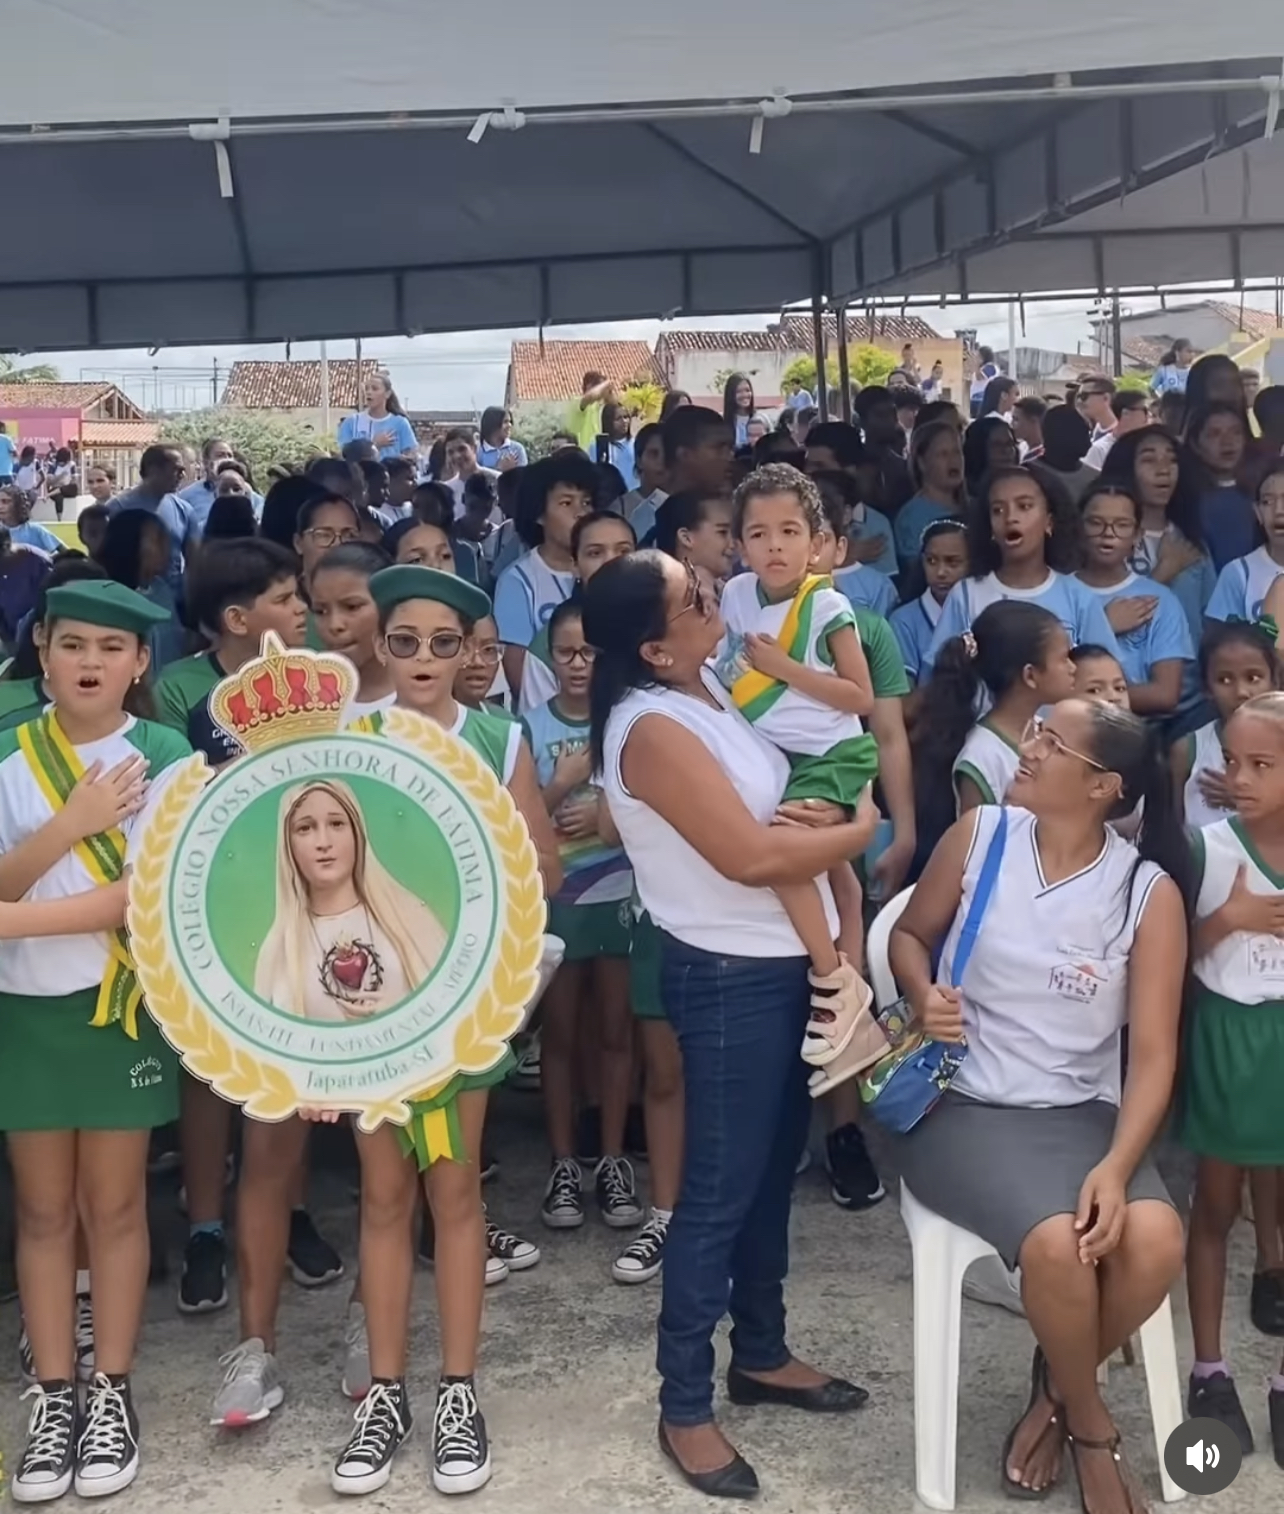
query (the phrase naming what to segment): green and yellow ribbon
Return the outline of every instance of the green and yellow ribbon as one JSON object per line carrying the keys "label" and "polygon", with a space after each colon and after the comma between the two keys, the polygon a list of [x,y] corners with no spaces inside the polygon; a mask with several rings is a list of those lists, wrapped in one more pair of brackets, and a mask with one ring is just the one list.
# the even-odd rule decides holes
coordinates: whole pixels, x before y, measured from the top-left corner
{"label": "green and yellow ribbon", "polygon": [[[817,589],[830,586],[831,581],[826,575],[808,575],[794,595],[776,640],[792,659],[799,662],[803,661],[810,636],[814,598]],[[781,680],[750,668],[736,678],[730,689],[733,702],[749,721],[753,722],[769,711],[789,687]]]}
{"label": "green and yellow ribbon", "polygon": [[[86,771],[52,711],[18,728],[17,739],[40,789],[55,813],[61,810]],[[91,1023],[96,1028],[120,1022],[129,1038],[138,1040],[137,1012],[143,998],[124,926],[107,934],[109,962]],[[73,850],[97,885],[108,886],[120,881],[125,871],[126,843],[123,833],[117,828],[78,841]]]}

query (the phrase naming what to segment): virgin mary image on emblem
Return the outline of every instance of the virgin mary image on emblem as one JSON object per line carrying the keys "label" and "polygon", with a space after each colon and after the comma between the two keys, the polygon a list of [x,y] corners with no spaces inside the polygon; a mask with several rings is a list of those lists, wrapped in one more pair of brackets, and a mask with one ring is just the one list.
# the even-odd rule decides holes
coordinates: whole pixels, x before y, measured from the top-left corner
{"label": "virgin mary image on emblem", "polygon": [[447,934],[434,912],[392,876],[371,848],[363,815],[353,791],[342,782],[331,780],[306,783],[287,792],[281,803],[277,830],[275,916],[257,958],[254,986],[256,995],[274,1007],[311,1020],[340,1022],[366,1018],[399,1003],[424,982],[445,951]]}

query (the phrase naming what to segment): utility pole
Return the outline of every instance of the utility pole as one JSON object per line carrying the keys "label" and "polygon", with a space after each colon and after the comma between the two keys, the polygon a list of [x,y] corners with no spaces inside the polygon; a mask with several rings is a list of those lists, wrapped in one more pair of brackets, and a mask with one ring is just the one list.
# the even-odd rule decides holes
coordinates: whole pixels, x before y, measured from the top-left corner
{"label": "utility pole", "polygon": [[328,355],[326,341],[321,341],[320,346],[320,378],[323,431],[328,440],[331,432],[331,411]]}

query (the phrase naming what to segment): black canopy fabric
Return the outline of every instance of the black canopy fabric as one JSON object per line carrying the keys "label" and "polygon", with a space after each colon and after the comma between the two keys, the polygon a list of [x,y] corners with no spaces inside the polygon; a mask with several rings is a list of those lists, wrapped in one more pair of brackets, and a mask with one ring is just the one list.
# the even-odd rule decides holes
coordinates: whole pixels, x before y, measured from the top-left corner
{"label": "black canopy fabric", "polygon": [[[657,0],[647,15],[599,26],[561,0],[462,42],[458,14],[403,0],[376,0],[357,11],[329,0],[230,1],[199,9],[189,0],[114,0],[110,34],[91,0],[10,0],[18,15],[4,27],[8,82],[0,107],[0,181],[16,225],[0,247],[0,347],[27,350],[272,341],[767,310],[801,298],[1097,290],[1277,273],[1282,264],[1281,151],[1267,135],[1281,60],[1251,56],[1280,25],[1258,0],[1242,0],[1232,20],[1185,0],[1165,5],[1163,33],[1108,4],[1028,7],[1021,25],[943,0],[919,0],[911,39],[868,0],[819,0],[782,29],[778,12],[741,0],[732,27],[721,5]],[[189,27],[177,79],[164,67],[185,20]],[[24,70],[24,47],[60,67]],[[1030,38],[1045,10],[1058,28]]]}

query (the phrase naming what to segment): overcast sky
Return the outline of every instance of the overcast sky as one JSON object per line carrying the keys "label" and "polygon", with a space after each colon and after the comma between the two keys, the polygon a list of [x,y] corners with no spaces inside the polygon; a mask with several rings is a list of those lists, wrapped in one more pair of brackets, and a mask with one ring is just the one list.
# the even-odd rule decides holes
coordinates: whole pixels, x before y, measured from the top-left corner
{"label": "overcast sky", "polygon": [[[534,328],[367,340],[362,353],[386,363],[403,403],[410,409],[479,409],[502,402],[511,341],[538,335]],[[147,408],[194,408],[210,404],[217,365],[219,388],[231,363],[244,358],[286,358],[284,345],[248,347],[198,347],[165,349],[152,356],[145,349],[46,353],[38,359],[55,364],[65,380],[104,378],[117,383]],[[1042,346],[1062,350],[1092,352],[1087,301],[1067,301],[1026,306],[1024,336],[1018,319],[1018,345]],[[976,305],[914,311],[947,336],[961,327],[976,328],[981,341],[998,349],[1007,348],[1008,320],[1006,305]],[[547,338],[637,339],[653,342],[662,327],[657,320],[547,328]],[[777,318],[771,315],[672,322],[675,327],[759,329]],[[356,350],[351,340],[328,344],[330,358],[351,358]],[[315,358],[320,352],[318,343],[297,343],[289,353],[296,358]]]}

